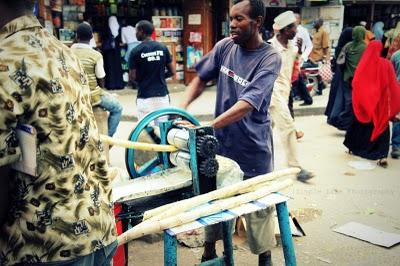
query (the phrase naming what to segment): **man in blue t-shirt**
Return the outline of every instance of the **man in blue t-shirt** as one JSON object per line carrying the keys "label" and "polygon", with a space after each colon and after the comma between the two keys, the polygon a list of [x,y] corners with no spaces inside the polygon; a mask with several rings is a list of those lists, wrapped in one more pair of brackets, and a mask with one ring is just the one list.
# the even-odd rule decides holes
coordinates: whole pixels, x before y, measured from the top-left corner
{"label": "man in blue t-shirt", "polygon": [[137,22],[136,29],[136,37],[141,43],[132,50],[129,59],[129,72],[130,80],[138,83],[137,107],[138,117],[139,120],[149,113],[158,109],[169,106],[169,100],[167,84],[165,79],[174,75],[174,69],[172,65],[172,60],[170,52],[164,44],[152,40],[151,36],[154,30],[154,26],[151,22],[144,20]]}
{"label": "man in blue t-shirt", "polygon": [[[184,109],[203,92],[206,82],[217,78],[217,95],[214,121],[210,124],[215,128],[216,135],[220,143],[220,154],[237,161],[244,173],[246,179],[273,171],[273,151],[271,121],[268,111],[274,83],[280,71],[281,65],[281,58],[273,47],[263,41],[259,32],[265,18],[265,7],[262,0],[235,0],[230,12],[231,24],[231,37],[222,40],[216,44],[212,51],[208,54],[197,64],[196,68],[198,75],[189,86],[186,100],[181,105]],[[245,216],[248,227],[247,234],[250,248],[253,253],[259,255],[259,265],[269,265],[271,258],[270,250],[275,244],[273,214],[273,208],[262,211]],[[211,229],[207,227],[205,249],[202,260],[210,259],[216,256],[215,249],[216,233],[207,233]]]}

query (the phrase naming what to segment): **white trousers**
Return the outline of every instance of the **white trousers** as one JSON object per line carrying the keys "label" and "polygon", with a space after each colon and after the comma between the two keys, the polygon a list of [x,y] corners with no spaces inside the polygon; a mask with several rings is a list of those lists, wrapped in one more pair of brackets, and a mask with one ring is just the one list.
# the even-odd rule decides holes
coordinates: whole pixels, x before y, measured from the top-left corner
{"label": "white trousers", "polygon": [[272,124],[273,128],[277,128],[285,153],[287,161],[287,165],[290,167],[301,167],[298,160],[297,149],[297,145],[296,130],[294,120],[291,116],[288,106],[288,94],[286,98],[286,93],[278,94],[280,93],[274,91],[273,94],[269,111],[272,118]]}
{"label": "white trousers", "polygon": [[[140,120],[148,114],[154,111],[158,110],[162,108],[169,107],[170,105],[170,100],[169,95],[168,95],[161,97],[141,98],[137,98],[136,105],[137,103],[137,112],[138,120]],[[167,119],[167,117],[160,117],[162,118],[156,119],[156,123],[159,122],[168,120]]]}

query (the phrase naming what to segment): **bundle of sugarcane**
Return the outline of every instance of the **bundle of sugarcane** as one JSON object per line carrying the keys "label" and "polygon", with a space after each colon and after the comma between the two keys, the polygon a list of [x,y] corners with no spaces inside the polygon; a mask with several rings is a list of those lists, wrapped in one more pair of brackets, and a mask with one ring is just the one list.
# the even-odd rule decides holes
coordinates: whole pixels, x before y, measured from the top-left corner
{"label": "bundle of sugarcane", "polygon": [[157,144],[153,144],[141,142],[135,142],[124,140],[109,137],[109,136],[104,135],[100,135],[101,140],[105,143],[122,147],[127,148],[138,150],[148,151],[165,152],[174,152],[178,150],[175,146],[169,145]]}
{"label": "bundle of sugarcane", "polygon": [[290,179],[285,179],[287,180],[272,183],[266,186],[260,187],[255,191],[228,198],[221,197],[223,200],[216,201],[211,203],[189,211],[180,213],[174,216],[160,220],[143,222],[124,233],[118,237],[118,244],[121,245],[145,235],[162,231],[166,229],[175,227],[192,222],[201,217],[207,216],[229,209],[237,207],[241,205],[261,198],[267,196],[267,195],[285,188],[289,186],[294,182]]}
{"label": "bundle of sugarcane", "polygon": [[229,197],[239,194],[242,194],[247,192],[254,191],[258,188],[266,185],[273,180],[281,177],[290,175],[294,175],[300,172],[300,168],[288,168],[290,169],[281,170],[258,176],[252,178],[241,182],[230,185],[208,193],[197,196],[192,198],[169,204],[150,210],[144,213],[143,221],[155,221],[159,220],[176,215],[177,213],[184,212],[202,204],[204,204],[213,200]]}

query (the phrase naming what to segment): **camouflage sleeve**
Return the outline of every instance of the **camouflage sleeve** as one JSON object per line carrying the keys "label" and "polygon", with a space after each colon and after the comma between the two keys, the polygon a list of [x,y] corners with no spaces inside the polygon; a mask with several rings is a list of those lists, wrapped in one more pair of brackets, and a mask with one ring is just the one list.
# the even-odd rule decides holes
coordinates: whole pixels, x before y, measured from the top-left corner
{"label": "camouflage sleeve", "polygon": [[22,96],[17,91],[19,90],[17,82],[22,80],[16,80],[20,77],[17,71],[12,72],[7,65],[2,65],[0,61],[0,166],[8,165],[19,160],[21,154],[16,133],[16,126],[18,121],[17,117],[22,114],[22,109],[19,102]]}

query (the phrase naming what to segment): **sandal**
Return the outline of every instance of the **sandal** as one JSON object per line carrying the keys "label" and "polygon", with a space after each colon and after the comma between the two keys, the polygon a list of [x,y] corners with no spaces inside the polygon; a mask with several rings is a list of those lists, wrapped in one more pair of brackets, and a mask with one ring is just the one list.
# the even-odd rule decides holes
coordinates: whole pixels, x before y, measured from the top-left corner
{"label": "sandal", "polygon": [[381,158],[383,159],[379,159],[377,162],[377,165],[383,168],[387,168],[388,166],[388,162],[386,158]]}

